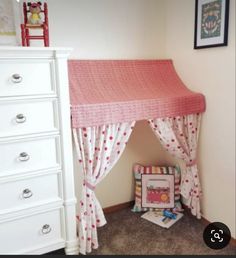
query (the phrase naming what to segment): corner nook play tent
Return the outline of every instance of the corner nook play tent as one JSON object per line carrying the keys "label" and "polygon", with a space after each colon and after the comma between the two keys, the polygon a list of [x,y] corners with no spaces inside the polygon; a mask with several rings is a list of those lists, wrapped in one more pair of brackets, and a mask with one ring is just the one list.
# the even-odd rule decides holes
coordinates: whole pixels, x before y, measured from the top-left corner
{"label": "corner nook play tent", "polygon": [[73,133],[79,163],[83,166],[83,181],[82,196],[80,202],[80,213],[78,218],[80,253],[85,254],[98,246],[97,227],[103,226],[106,222],[102,209],[94,193],[96,185],[108,174],[123,152],[136,121],[146,119],[157,137],[165,149],[174,156],[184,161],[186,165],[186,170],[182,175],[181,194],[186,200],[193,215],[200,219],[200,204],[199,199],[201,191],[197,166],[197,146],[201,115],[205,110],[205,99],[202,94],[193,92],[186,87],[177,75],[171,60],[70,60],[68,65],[71,102],[71,110]]}

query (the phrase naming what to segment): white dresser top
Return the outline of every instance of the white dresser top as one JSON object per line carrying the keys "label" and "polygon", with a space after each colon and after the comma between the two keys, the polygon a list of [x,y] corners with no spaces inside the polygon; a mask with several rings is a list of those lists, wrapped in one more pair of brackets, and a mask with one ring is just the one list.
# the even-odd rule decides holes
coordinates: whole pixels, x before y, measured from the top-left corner
{"label": "white dresser top", "polygon": [[41,58],[60,57],[67,57],[71,53],[73,49],[72,48],[52,47],[30,47],[12,46],[0,46],[0,58],[23,58],[26,56],[30,55],[30,58]]}

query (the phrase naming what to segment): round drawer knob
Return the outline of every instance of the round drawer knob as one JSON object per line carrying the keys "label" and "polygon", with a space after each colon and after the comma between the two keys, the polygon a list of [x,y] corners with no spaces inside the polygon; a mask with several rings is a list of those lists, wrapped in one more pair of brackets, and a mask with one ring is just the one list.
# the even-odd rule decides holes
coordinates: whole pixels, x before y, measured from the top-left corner
{"label": "round drawer knob", "polygon": [[12,82],[15,83],[21,83],[23,79],[19,74],[13,74],[12,77]]}
{"label": "round drawer knob", "polygon": [[46,224],[44,226],[43,224],[42,230],[41,230],[43,234],[49,234],[50,233],[52,229],[51,229],[50,225]]}
{"label": "round drawer knob", "polygon": [[15,119],[17,123],[22,123],[26,122],[26,117],[22,114],[17,114]]}
{"label": "round drawer knob", "polygon": [[30,156],[25,152],[23,152],[19,154],[19,157],[18,157],[21,162],[24,162],[29,160],[30,158]]}
{"label": "round drawer knob", "polygon": [[24,189],[22,193],[23,198],[26,199],[27,199],[33,196],[33,194],[31,190],[29,189]]}

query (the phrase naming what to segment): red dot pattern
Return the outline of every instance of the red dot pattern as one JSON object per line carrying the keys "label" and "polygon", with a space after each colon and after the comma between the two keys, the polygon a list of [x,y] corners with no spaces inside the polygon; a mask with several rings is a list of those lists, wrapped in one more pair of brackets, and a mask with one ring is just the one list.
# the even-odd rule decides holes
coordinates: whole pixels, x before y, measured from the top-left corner
{"label": "red dot pattern", "polygon": [[202,191],[201,190],[197,169],[193,162],[196,160],[197,142],[197,134],[199,122],[200,117],[199,114],[193,114],[180,117],[170,117],[159,119],[149,120],[149,124],[156,135],[167,152],[168,152],[173,156],[180,159],[185,161],[187,165],[187,171],[185,178],[182,179],[181,193],[191,199],[194,204],[190,206],[194,215],[199,215],[198,204]]}
{"label": "red dot pattern", "polygon": [[[105,222],[100,210],[96,206],[94,202],[94,191],[90,187],[96,185],[96,181],[102,176],[110,171],[112,167],[123,151],[131,133],[132,132],[134,123],[123,123],[116,125],[110,125],[95,127],[83,128],[79,129],[78,138],[79,149],[78,160],[81,165],[82,163],[83,172],[85,177],[83,185],[83,192],[82,201],[80,201],[80,216],[79,220],[80,244],[85,250],[89,247],[97,247],[98,243],[96,231],[97,227],[103,225]],[[86,179],[88,180],[86,185]]]}

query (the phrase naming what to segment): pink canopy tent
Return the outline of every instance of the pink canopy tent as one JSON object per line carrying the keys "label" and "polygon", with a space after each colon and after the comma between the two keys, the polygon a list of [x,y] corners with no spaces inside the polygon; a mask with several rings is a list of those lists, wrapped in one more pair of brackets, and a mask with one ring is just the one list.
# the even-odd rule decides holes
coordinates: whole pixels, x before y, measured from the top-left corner
{"label": "pink canopy tent", "polygon": [[186,165],[186,171],[182,174],[181,192],[191,210],[192,214],[200,218],[200,200],[201,190],[197,166],[197,150],[201,113],[205,111],[205,99],[202,94],[193,92],[187,88],[178,76],[171,60],[70,60],[68,65],[71,103],[71,110],[73,134],[79,162],[83,169],[83,182],[82,197],[80,202],[79,227],[80,252],[84,254],[98,247],[97,227],[104,225],[106,221],[99,203],[94,192],[96,186],[110,171],[121,155],[137,120],[148,120],[149,124],[165,149],[174,156],[184,161]]}
{"label": "pink canopy tent", "polygon": [[135,121],[150,118],[156,118],[190,114],[203,112],[205,109],[205,100],[203,95],[199,93],[194,93],[185,86],[176,73],[173,64],[171,60],[118,60],[114,61],[102,60],[85,60],[81,61],[73,60],[69,62],[69,74],[71,98],[73,127],[82,127],[106,124],[127,121]]}

